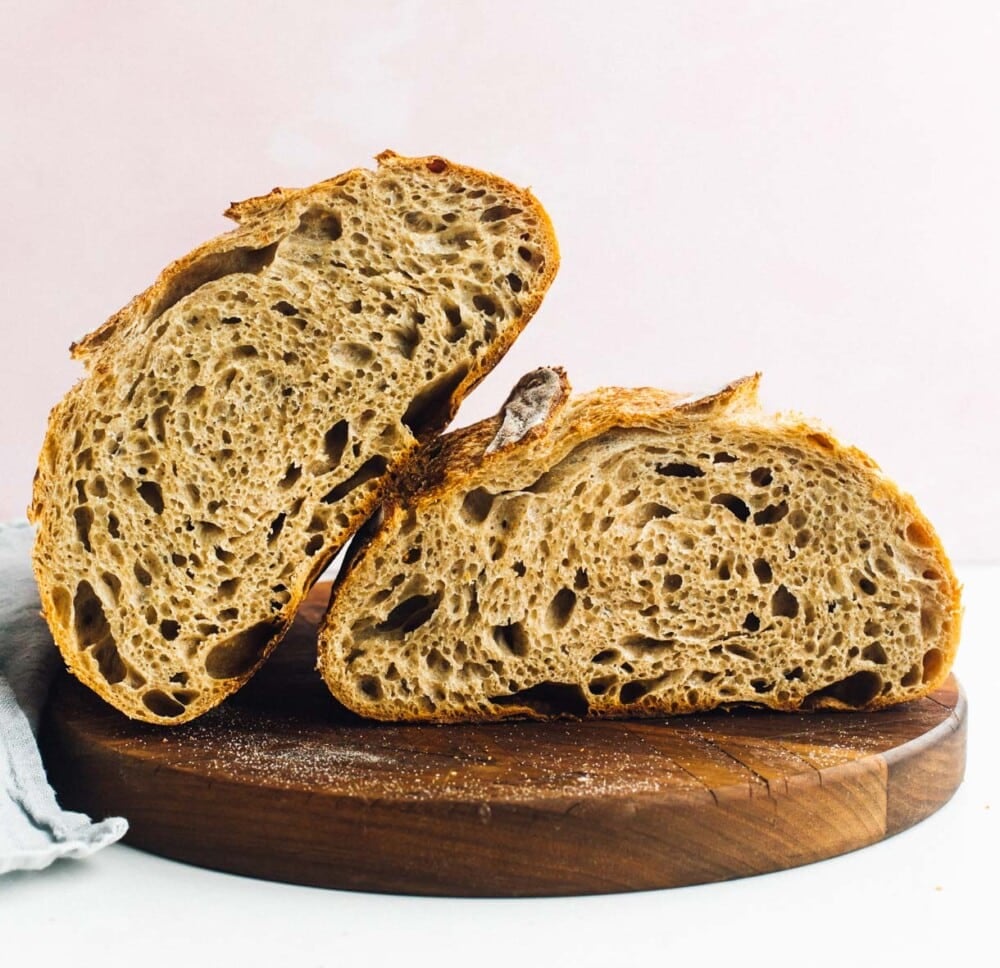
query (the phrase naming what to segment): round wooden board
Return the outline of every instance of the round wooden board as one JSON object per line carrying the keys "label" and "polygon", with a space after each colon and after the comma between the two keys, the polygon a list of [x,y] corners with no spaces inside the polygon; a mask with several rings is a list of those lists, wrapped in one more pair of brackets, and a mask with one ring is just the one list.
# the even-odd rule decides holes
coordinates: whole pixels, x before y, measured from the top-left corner
{"label": "round wooden board", "polygon": [[925,818],[947,802],[963,779],[967,705],[955,679],[926,699],[876,713],[771,714],[753,711],[625,722],[512,722],[484,725],[401,725],[366,722],[336,706],[315,670],[314,630],[330,589],[320,586],[310,595],[291,634],[257,676],[225,705],[184,726],[165,728],[130,722],[69,677],[61,678],[50,702],[42,737],[45,762],[63,805],[98,816],[123,815],[130,821],[129,844],[196,865],[270,879],[337,888],[438,895],[511,896],[615,892],[719,881],[806,864],[872,844]]}

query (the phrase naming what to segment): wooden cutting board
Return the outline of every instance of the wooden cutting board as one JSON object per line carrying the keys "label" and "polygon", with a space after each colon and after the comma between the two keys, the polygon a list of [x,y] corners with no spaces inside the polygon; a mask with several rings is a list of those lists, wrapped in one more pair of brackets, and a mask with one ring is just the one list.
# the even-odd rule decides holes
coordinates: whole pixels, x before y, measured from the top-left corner
{"label": "wooden cutting board", "polygon": [[67,676],[56,687],[43,731],[43,756],[63,805],[98,816],[123,815],[130,821],[129,844],[189,863],[263,878],[338,888],[425,894],[504,896],[615,892],[703,883],[798,866],[869,845],[928,817],[951,797],[964,775],[967,704],[954,678],[929,698],[877,713],[781,715],[751,711],[645,721],[517,723],[481,725],[398,725],[364,722],[335,704],[314,670],[314,630],[330,590],[320,585],[305,605],[289,638],[243,691],[193,723],[171,729],[130,722]]}

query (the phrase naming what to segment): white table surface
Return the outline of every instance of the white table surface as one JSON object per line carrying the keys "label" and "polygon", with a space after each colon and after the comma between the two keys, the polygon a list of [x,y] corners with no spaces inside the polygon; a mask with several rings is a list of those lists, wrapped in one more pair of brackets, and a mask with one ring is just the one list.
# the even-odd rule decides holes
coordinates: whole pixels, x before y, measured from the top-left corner
{"label": "white table surface", "polygon": [[0,877],[0,966],[44,963],[142,968],[215,964],[294,966],[385,965],[536,965],[581,967],[613,964],[864,965],[997,965],[997,873],[1000,863],[996,688],[1000,673],[992,611],[1000,596],[1000,566],[976,565],[957,569],[965,585],[965,627],[956,671],[966,691],[970,709],[966,780],[950,803],[926,821],[880,844],[828,861],[770,875],[681,889],[581,898],[497,900],[432,899],[343,892],[265,882],[196,868],[117,845],[84,862],[60,862],[47,870]]}

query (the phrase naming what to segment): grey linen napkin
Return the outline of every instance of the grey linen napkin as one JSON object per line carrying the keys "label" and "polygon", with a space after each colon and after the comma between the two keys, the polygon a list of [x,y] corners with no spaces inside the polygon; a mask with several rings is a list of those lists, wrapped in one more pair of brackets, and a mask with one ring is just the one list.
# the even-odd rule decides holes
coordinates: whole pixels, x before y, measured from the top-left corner
{"label": "grey linen napkin", "polygon": [[19,869],[42,869],[58,858],[82,858],[121,838],[128,828],[123,818],[109,818],[96,824],[82,813],[62,811],[47,780],[35,736],[51,680],[59,667],[59,656],[40,612],[40,604],[30,562],[30,551],[34,536],[32,528],[24,521],[11,524],[0,524],[0,874]]}

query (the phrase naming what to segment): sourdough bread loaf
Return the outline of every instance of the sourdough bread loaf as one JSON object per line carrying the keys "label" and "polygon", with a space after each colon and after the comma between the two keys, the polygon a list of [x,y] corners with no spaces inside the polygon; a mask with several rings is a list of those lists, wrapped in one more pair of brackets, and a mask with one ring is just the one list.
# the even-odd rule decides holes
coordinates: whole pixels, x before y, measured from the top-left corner
{"label": "sourdough bread loaf", "polygon": [[38,528],[33,560],[44,612],[70,671],[130,717],[161,723],[183,723],[212,707],[246,681],[281,637],[307,589],[378,502],[387,478],[417,443],[445,427],[463,398],[496,363],[535,312],[556,271],[559,253],[549,220],[534,196],[495,176],[435,157],[404,158],[385,151],[376,171],[358,169],[306,189],[282,190],[233,205],[227,213],[240,225],[169,266],[151,287],[72,349],[89,372],[53,410],[39,461],[30,513]]}
{"label": "sourdough bread loaf", "polygon": [[775,709],[873,709],[924,695],[942,683],[956,654],[960,620],[959,587],[937,536],[914,502],[884,477],[869,457],[801,418],[766,416],[757,405],[757,376],[737,381],[715,395],[691,399],[652,390],[606,389],[570,400],[564,374],[543,370],[526,378],[498,417],[441,437],[415,459],[388,493],[379,519],[358,538],[337,584],[320,637],[319,667],[335,697],[361,714],[381,719],[463,720],[567,715],[609,717],[686,713],[746,702]]}

